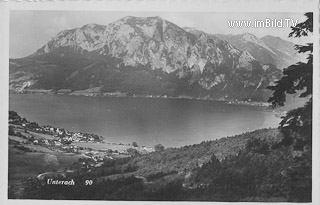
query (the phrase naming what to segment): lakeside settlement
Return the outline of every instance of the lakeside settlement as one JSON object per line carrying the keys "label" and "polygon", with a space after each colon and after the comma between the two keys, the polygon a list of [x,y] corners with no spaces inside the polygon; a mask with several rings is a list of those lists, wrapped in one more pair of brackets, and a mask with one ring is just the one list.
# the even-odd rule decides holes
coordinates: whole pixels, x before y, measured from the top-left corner
{"label": "lakeside settlement", "polygon": [[62,153],[67,153],[80,155],[82,158],[87,159],[85,164],[82,165],[89,167],[99,167],[103,165],[105,159],[109,159],[112,160],[118,158],[124,158],[134,156],[137,154],[146,154],[154,151],[153,147],[140,146],[136,143],[128,144],[105,142],[102,136],[97,136],[99,135],[79,132],[72,132],[63,128],[48,126],[50,125],[42,126],[35,122],[30,122],[24,118],[21,118],[15,111],[9,111],[9,142],[13,143],[15,148],[17,148],[21,150],[35,152],[40,149],[35,147],[45,148],[53,152]]}

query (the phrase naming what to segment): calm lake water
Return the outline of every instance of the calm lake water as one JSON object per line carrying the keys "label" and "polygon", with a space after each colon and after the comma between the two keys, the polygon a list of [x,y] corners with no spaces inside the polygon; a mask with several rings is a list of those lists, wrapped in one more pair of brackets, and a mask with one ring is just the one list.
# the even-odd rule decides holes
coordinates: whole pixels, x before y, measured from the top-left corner
{"label": "calm lake water", "polygon": [[129,143],[135,141],[140,145],[153,146],[160,143],[167,147],[179,147],[185,145],[194,144],[206,140],[212,140],[262,128],[277,127],[280,120],[280,118],[275,117],[274,113],[266,111],[266,107],[257,107],[241,105],[229,105],[224,102],[180,99],[124,98],[103,97],[98,98],[79,96],[34,95],[31,94],[10,94],[9,100],[10,110],[14,110],[21,116],[26,118],[30,121],[34,121],[39,123],[39,125],[50,125],[67,129],[71,131],[77,131],[97,134],[103,136],[106,142]]}

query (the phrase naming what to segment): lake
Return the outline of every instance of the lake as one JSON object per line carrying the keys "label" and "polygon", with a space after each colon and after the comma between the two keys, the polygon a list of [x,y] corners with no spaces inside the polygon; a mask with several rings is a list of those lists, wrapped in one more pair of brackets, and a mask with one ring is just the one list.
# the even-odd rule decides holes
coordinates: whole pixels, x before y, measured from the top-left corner
{"label": "lake", "polygon": [[77,131],[89,133],[94,133],[103,136],[106,142],[125,143],[131,143],[135,141],[140,145],[151,146],[160,143],[167,147],[178,147],[198,143],[207,140],[212,140],[262,128],[277,127],[280,120],[271,112],[266,110],[266,107],[258,107],[243,105],[231,105],[224,102],[184,99],[156,98],[107,97],[64,96],[54,95],[19,94],[10,94],[9,99],[9,107],[27,120],[37,122],[41,125],[49,125],[64,128],[70,131]]}

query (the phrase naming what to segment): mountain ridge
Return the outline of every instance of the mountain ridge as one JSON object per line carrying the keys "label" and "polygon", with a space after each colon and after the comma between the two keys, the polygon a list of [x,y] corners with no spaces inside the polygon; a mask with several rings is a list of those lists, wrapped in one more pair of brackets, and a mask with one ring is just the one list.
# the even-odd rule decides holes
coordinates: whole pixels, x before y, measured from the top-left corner
{"label": "mountain ridge", "polygon": [[265,64],[272,64],[277,66],[277,68],[282,69],[287,67],[300,61],[305,61],[306,57],[302,54],[298,54],[294,47],[295,45],[288,41],[284,40],[279,37],[275,37],[270,35],[267,35],[261,38],[259,38],[252,34],[248,33],[243,33],[245,34],[241,34],[235,35],[229,34],[225,35],[221,34],[214,34],[219,38],[226,40],[237,48],[241,50],[246,50],[252,54],[257,60]]}
{"label": "mountain ridge", "polygon": [[264,89],[280,78],[281,72],[274,66],[270,64],[264,64],[255,59],[251,52],[239,50],[231,44],[214,36],[203,32],[196,34],[187,31],[173,23],[158,17],[132,17],[128,16],[105,26],[94,24],[88,24],[81,27],[59,32],[56,36],[33,54],[23,59],[11,59],[10,64],[10,89],[15,90],[22,90],[26,88],[37,89],[52,89],[57,90],[61,89],[82,90],[100,86],[100,92],[119,92],[129,94],[180,96],[182,95],[201,98],[220,99],[252,99],[256,101],[265,101],[270,92]]}

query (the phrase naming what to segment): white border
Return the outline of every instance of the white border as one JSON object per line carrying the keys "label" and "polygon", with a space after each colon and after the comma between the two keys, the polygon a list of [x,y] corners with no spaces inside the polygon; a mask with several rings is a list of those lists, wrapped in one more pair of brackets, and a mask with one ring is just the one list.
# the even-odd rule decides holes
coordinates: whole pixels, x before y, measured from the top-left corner
{"label": "white border", "polygon": [[[8,145],[7,133],[8,125],[8,88],[9,80],[8,76],[9,56],[9,14],[10,10],[69,10],[110,11],[151,11],[192,12],[305,12],[310,11],[314,12],[314,64],[313,117],[313,191],[312,204],[320,204],[320,177],[318,176],[320,173],[319,167],[320,157],[320,143],[319,135],[320,131],[319,112],[319,67],[319,30],[319,4],[318,0],[255,0],[237,0],[228,1],[224,0],[90,0],[28,0],[19,0],[15,1],[5,0],[0,0],[0,86],[2,93],[0,104],[0,141],[1,155],[0,178],[1,188],[0,190],[1,204],[14,204],[18,203],[29,204],[57,203],[78,204],[85,204],[89,203],[100,204],[126,204],[129,202],[101,201],[61,201],[7,200],[7,195]],[[130,202],[130,204],[139,204],[160,203],[160,202]],[[198,202],[209,204],[232,204],[230,203],[204,202]],[[271,204],[269,203],[249,203],[252,204]],[[190,204],[196,202],[183,202]],[[239,202],[236,204],[248,204]],[[167,204],[171,202],[161,202]],[[287,203],[291,205],[296,203]]]}

